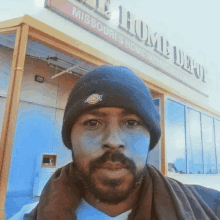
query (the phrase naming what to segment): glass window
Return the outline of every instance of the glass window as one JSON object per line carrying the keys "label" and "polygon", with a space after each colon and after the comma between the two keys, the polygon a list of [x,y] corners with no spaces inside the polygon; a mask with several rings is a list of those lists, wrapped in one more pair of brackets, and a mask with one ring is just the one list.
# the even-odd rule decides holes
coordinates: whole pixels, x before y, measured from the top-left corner
{"label": "glass window", "polygon": [[216,174],[220,173],[220,121],[216,119],[214,124],[214,118],[210,117],[176,102],[169,100],[167,101],[166,122],[166,143],[168,166],[168,172],[180,173],[199,174]]}
{"label": "glass window", "polygon": [[202,148],[201,129],[201,124],[200,113],[194,110],[189,108],[188,111],[188,121],[189,137],[189,141],[187,153],[188,157],[189,170],[189,174],[203,174],[204,172],[203,167]]}
{"label": "glass window", "polygon": [[182,105],[170,100],[167,101],[166,118],[166,138],[167,154],[168,168],[168,172],[175,172],[182,173],[180,174],[186,173],[186,145],[185,124],[185,109],[184,105]]}
{"label": "glass window", "polygon": [[220,122],[219,120],[215,120],[215,129],[216,145],[217,161],[218,172],[220,175]]}
{"label": "glass window", "polygon": [[214,123],[213,118],[209,117],[205,115],[202,115],[202,132],[203,150],[204,169],[204,173],[207,174],[215,174],[217,173],[216,166],[216,155],[214,137]]}

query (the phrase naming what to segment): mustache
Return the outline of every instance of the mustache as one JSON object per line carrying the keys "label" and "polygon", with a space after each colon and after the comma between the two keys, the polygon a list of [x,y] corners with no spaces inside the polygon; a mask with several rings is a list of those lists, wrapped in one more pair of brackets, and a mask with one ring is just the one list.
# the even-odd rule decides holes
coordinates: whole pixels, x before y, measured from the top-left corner
{"label": "mustache", "polygon": [[102,167],[107,161],[116,162],[120,162],[125,168],[130,170],[133,173],[135,173],[136,169],[135,162],[134,164],[133,160],[128,158],[123,154],[119,152],[110,152],[108,151],[105,153],[100,157],[90,162],[90,173],[91,173],[95,170]]}

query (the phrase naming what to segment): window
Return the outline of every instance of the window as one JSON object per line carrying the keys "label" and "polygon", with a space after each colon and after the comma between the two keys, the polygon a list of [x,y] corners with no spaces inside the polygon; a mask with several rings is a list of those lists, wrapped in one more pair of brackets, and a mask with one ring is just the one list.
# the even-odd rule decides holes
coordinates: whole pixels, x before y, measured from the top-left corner
{"label": "window", "polygon": [[200,113],[192,109],[188,109],[188,127],[189,141],[187,150],[189,169],[189,174],[203,174],[204,172],[203,167],[202,148],[201,126]]}
{"label": "window", "polygon": [[204,168],[204,173],[207,174],[215,174],[217,173],[216,160],[215,141],[214,140],[214,122],[213,118],[210,117],[205,115],[202,115],[202,132],[203,150]]}
{"label": "window", "polygon": [[220,174],[220,121],[213,118],[193,109],[188,107],[184,105],[171,100],[167,100],[166,123],[166,140],[167,152],[168,172],[184,174],[184,173],[193,174]]}
{"label": "window", "polygon": [[185,106],[177,103],[170,100],[168,100],[167,104],[166,127],[166,131],[167,133],[166,138],[167,154],[168,168],[168,172],[182,173],[186,173],[186,144],[185,123]]}

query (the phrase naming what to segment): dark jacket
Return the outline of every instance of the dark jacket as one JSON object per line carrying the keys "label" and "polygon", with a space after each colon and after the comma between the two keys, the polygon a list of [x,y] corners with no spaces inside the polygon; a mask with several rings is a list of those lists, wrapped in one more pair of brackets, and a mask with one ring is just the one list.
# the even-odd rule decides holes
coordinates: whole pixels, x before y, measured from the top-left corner
{"label": "dark jacket", "polygon": [[[220,192],[215,190],[197,185],[185,185],[176,180],[165,176],[152,165],[147,165],[147,171],[144,176],[140,190],[139,197],[136,202],[136,205],[129,216],[129,219],[142,220],[153,219],[184,220],[182,219],[191,220],[206,220],[210,219],[215,220],[220,219]],[[60,219],[65,220],[76,219],[75,211],[82,197],[83,190],[83,186],[77,175],[74,163],[70,163],[55,172],[44,188],[40,198],[39,203],[30,213],[24,215],[24,220],[56,220]]]}

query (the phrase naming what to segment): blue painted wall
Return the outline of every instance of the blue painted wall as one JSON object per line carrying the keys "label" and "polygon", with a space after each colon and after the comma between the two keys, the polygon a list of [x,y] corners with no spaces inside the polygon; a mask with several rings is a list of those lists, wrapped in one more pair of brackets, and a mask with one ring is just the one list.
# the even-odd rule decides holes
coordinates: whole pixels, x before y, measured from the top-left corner
{"label": "blue painted wall", "polygon": [[24,205],[35,201],[36,199],[33,198],[33,189],[35,177],[36,164],[37,156],[43,153],[54,153],[53,150],[54,126],[55,120],[55,113],[56,109],[48,107],[20,101],[19,105],[17,121],[16,130],[14,141],[12,157],[9,177],[7,193],[6,203],[5,207],[7,216],[11,216],[18,212]]}

